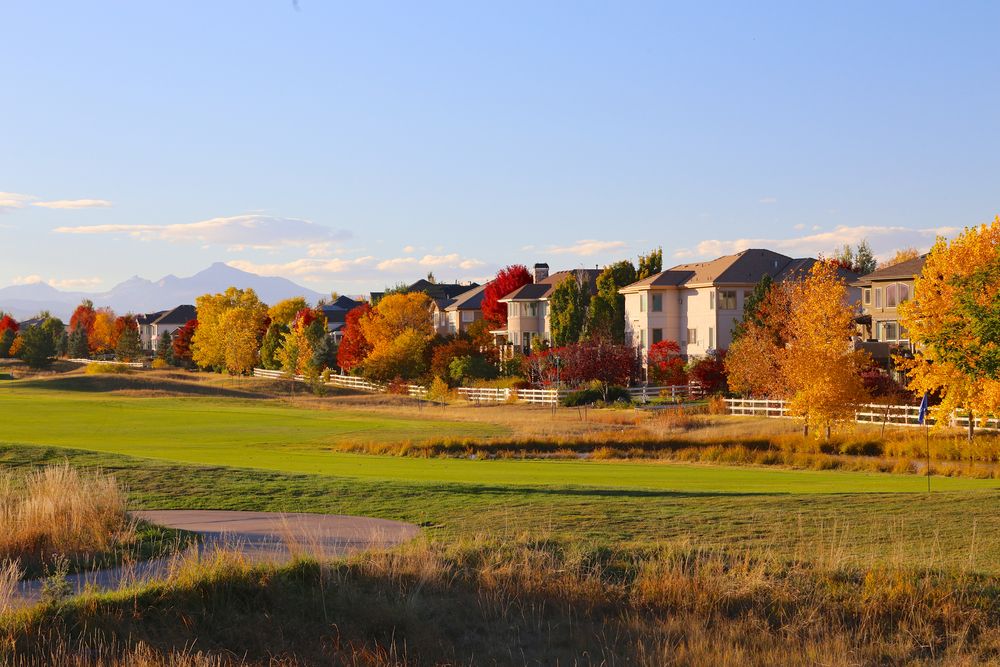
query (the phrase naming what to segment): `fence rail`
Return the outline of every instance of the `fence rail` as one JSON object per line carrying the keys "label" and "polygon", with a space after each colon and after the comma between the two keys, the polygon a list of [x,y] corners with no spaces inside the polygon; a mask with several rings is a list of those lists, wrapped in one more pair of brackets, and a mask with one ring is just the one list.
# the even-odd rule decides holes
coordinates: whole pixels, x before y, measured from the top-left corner
{"label": "fence rail", "polygon": [[[888,404],[860,404],[855,412],[855,421],[859,423],[886,424],[905,426],[919,426],[919,406]],[[725,399],[728,413],[732,415],[775,417],[789,417],[786,401],[775,399]],[[969,418],[967,414],[954,413],[948,422],[954,426],[968,427]],[[1000,419],[989,419],[975,427],[982,430],[1000,431]],[[928,424],[935,424],[935,417],[928,415],[927,420]]]}

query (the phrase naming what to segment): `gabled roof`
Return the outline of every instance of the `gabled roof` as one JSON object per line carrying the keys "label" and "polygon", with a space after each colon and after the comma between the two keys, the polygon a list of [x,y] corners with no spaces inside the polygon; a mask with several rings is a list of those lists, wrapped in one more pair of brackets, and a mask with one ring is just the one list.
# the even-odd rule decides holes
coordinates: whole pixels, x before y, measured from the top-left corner
{"label": "gabled roof", "polygon": [[627,286],[620,291],[637,291],[649,287],[662,287],[705,284],[722,285],[732,284],[736,285],[755,284],[765,275],[777,276],[781,271],[794,262],[808,260],[796,260],[776,252],[764,249],[749,249],[738,253],[721,257],[710,261],[681,264]]}
{"label": "gabled roof", "polygon": [[135,316],[135,319],[138,325],[151,325],[161,316],[168,311],[157,311],[159,312],[140,314]]}
{"label": "gabled roof", "polygon": [[452,301],[445,309],[446,311],[480,310],[486,286],[485,284],[465,292]]}
{"label": "gabled roof", "polygon": [[346,296],[339,296],[336,300],[331,303],[325,304],[321,307],[324,311],[329,310],[340,310],[349,311],[362,303]]}
{"label": "gabled roof", "polygon": [[567,277],[575,274],[578,280],[584,282],[592,295],[596,290],[596,280],[602,269],[576,269],[559,271],[538,282],[525,285],[499,300],[503,302],[511,301],[540,300],[547,299],[558,284]]}
{"label": "gabled roof", "polygon": [[[791,258],[776,252],[764,249],[749,249],[744,251],[705,262],[681,264],[622,288],[619,293],[634,292],[653,287],[679,287],[685,285],[709,284],[718,286],[735,285],[754,285],[768,274],[777,282],[802,279],[818,260],[811,258]],[[838,269],[838,276],[849,282],[856,280],[857,274],[843,269]]]}
{"label": "gabled roof", "polygon": [[189,321],[197,318],[197,311],[195,305],[185,305],[178,306],[165,312],[157,319],[152,323],[155,325],[184,325]]}
{"label": "gabled roof", "polygon": [[452,299],[478,286],[476,283],[463,284],[459,283],[433,283],[425,279],[420,279],[408,287],[408,292],[423,292],[433,299]]}
{"label": "gabled roof", "polygon": [[921,273],[928,255],[924,254],[919,257],[901,262],[891,266],[879,269],[858,279],[858,284],[870,284],[875,281],[894,280],[911,280]]}

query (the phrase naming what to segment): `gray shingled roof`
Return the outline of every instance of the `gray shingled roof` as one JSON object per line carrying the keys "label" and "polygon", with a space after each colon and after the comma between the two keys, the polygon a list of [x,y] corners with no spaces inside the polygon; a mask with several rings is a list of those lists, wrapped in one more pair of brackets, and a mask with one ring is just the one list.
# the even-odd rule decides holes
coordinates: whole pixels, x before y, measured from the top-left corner
{"label": "gray shingled roof", "polygon": [[480,310],[484,294],[486,283],[462,294],[452,301],[445,309],[449,311],[464,310]]}
{"label": "gray shingled roof", "polygon": [[197,318],[197,311],[195,306],[184,304],[176,307],[166,312],[152,323],[158,325],[174,324],[183,325],[189,321]]}
{"label": "gray shingled roof", "polygon": [[539,282],[525,285],[504,297],[501,301],[526,300],[536,300],[548,298],[557,285],[563,281],[566,277],[574,273],[582,277],[589,287],[591,294],[595,293],[596,279],[601,274],[601,269],[576,269],[556,272]]}

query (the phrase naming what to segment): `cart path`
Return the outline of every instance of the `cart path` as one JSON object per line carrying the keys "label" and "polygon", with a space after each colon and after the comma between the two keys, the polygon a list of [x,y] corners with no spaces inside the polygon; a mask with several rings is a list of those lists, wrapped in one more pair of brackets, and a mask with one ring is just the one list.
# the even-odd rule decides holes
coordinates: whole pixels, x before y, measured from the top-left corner
{"label": "cart path", "polygon": [[[285,563],[298,554],[319,558],[336,558],[373,548],[389,548],[406,542],[420,535],[420,528],[414,524],[368,517],[323,514],[251,512],[220,510],[149,510],[132,513],[136,518],[166,527],[198,533],[201,538],[200,553],[208,555],[217,550],[238,550],[251,562]],[[124,583],[136,583],[163,577],[169,572],[171,560],[164,558],[139,563],[127,568],[115,568],[75,574],[67,577],[75,594],[81,592],[89,585],[102,590],[114,590]],[[21,582],[15,606],[29,605],[41,599],[42,579]]]}

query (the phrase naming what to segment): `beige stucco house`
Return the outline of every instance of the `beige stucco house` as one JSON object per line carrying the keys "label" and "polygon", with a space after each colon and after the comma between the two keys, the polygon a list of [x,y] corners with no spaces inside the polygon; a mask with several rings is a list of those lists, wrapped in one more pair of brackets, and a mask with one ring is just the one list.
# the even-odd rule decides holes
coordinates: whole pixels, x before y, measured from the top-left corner
{"label": "beige stucco house", "polygon": [[[742,316],[744,304],[764,274],[778,282],[803,278],[817,260],[810,258],[794,259],[767,249],[751,249],[709,261],[679,265],[627,286],[618,291],[625,296],[626,337],[645,354],[652,345],[662,340],[672,340],[678,343],[682,355],[701,356],[710,350],[727,349],[732,341],[732,331]],[[841,271],[842,277],[849,282],[856,279],[856,274]],[[851,301],[856,302],[860,290],[851,287]]]}
{"label": "beige stucco house", "polygon": [[600,273],[600,269],[579,269],[557,272],[550,275],[548,264],[540,263],[534,266],[532,283],[523,286],[500,300],[508,306],[508,321],[506,330],[494,332],[501,341],[526,354],[530,353],[532,341],[539,339],[546,342],[551,342],[551,333],[549,311],[549,297],[558,284],[571,275],[592,295],[595,291],[596,278]]}
{"label": "beige stucco house", "polygon": [[915,279],[922,272],[927,256],[923,256],[875,271],[862,277],[853,284],[861,291],[862,316],[858,319],[861,336],[867,349],[877,358],[887,357],[893,351],[901,349],[912,351],[912,346],[908,334],[899,319],[898,306],[912,297]]}

